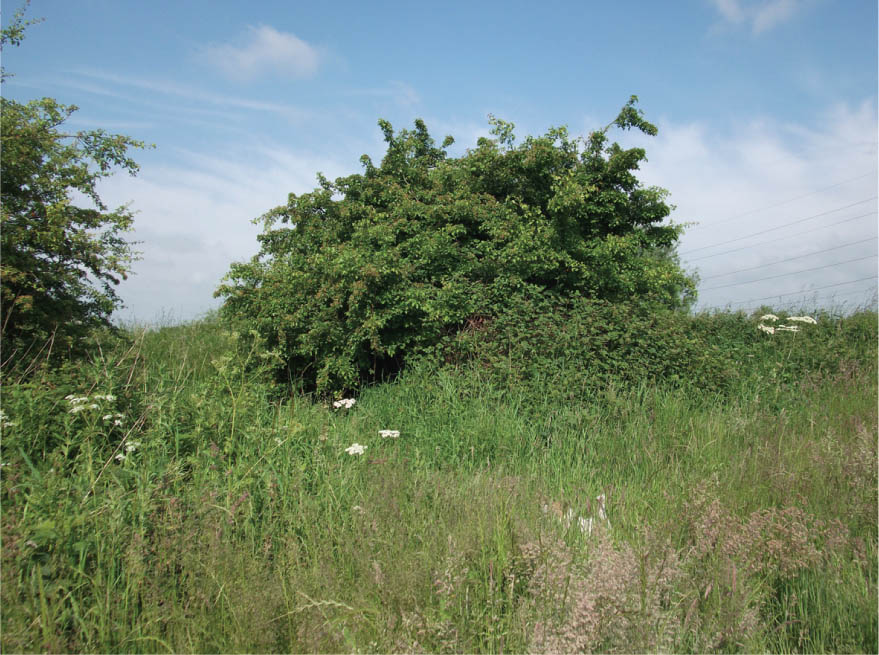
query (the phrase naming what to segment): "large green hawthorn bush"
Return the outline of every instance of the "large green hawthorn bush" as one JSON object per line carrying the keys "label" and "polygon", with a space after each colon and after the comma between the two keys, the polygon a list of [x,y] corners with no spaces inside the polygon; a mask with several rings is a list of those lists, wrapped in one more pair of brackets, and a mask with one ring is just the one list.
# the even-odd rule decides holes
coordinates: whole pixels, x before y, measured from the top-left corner
{"label": "large green hawthorn bush", "polygon": [[483,320],[500,315],[511,298],[525,294],[556,297],[579,296],[616,302],[638,299],[667,308],[685,307],[693,297],[694,283],[681,268],[673,252],[681,227],[662,223],[670,212],[664,189],[642,186],[634,173],[645,156],[643,148],[625,149],[607,139],[609,128],[636,129],[651,135],[657,132],[636,107],[634,96],[611,124],[583,139],[571,138],[565,128],[555,128],[515,146],[514,125],[491,117],[493,139],[480,138],[476,147],[457,159],[447,156],[450,136],[438,148],[420,119],[413,129],[395,133],[388,121],[379,121],[388,149],[379,167],[363,156],[364,172],[330,181],[319,175],[320,186],[310,193],[290,196],[287,204],[265,213],[260,252],[249,262],[234,264],[217,294],[226,299],[222,312],[245,332],[256,330],[281,357],[284,376],[325,392],[352,387],[365,377],[398,369],[410,357],[435,347],[475,318]]}

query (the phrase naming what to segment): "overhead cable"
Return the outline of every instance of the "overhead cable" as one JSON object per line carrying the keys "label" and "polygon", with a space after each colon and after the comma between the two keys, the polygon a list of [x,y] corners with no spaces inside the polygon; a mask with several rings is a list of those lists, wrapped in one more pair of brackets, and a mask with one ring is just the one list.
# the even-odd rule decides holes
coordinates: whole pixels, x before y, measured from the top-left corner
{"label": "overhead cable", "polygon": [[825,249],[781,260],[771,262],[743,269],[702,277],[700,278],[702,281],[715,278],[759,269],[808,257],[866,242],[876,242],[878,237],[874,236],[869,238],[856,241]]}
{"label": "overhead cable", "polygon": [[820,226],[789,235],[752,244],[717,253],[706,255],[686,260],[688,263],[708,258],[717,257],[727,254],[756,247],[775,242],[787,240],[794,237],[820,230],[827,229],[831,227],[869,216],[875,215],[878,212],[874,211],[852,217],[824,226]]}
{"label": "overhead cable", "polygon": [[682,255],[689,253],[743,240],[751,237],[760,235],[817,218],[874,200],[879,196],[872,196],[872,197],[838,208],[803,218],[787,223],[729,240],[709,245],[696,248],[680,253]]}
{"label": "overhead cable", "polygon": [[703,289],[700,291],[707,291],[754,283],[807,272],[824,269],[877,257],[877,254],[868,256],[857,258],[823,266],[786,273],[748,281],[732,283]]}
{"label": "overhead cable", "polygon": [[770,300],[786,296],[795,295],[800,295],[831,288],[852,284],[869,280],[876,281],[876,276],[872,276],[850,281],[828,285],[816,288],[774,295],[760,298],[756,298],[738,302],[727,303],[728,306],[745,304],[766,300]]}
{"label": "overhead cable", "polygon": [[750,210],[730,216],[724,219],[706,224],[701,224],[689,229],[691,231],[722,224],[741,217],[779,207],[812,195],[855,181],[871,176],[875,177],[876,173],[868,173],[836,183],[778,203],[764,207]]}

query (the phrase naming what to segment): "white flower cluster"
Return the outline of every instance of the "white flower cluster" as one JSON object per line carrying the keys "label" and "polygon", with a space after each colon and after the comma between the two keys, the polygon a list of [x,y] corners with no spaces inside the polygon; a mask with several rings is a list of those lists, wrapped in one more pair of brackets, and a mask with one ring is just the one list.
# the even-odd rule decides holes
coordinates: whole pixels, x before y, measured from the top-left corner
{"label": "white flower cluster", "polygon": [[[768,334],[772,335],[778,332],[800,332],[800,327],[796,325],[789,325],[785,324],[773,326],[764,325],[763,321],[775,322],[779,320],[779,317],[773,314],[766,314],[760,317],[761,323],[757,326],[759,330]],[[815,325],[818,322],[813,318],[809,316],[797,316],[786,319],[789,321]]]}
{"label": "white flower cluster", "polygon": [[102,417],[103,421],[107,422],[108,421],[112,420],[114,426],[122,426],[123,422],[124,415],[119,413],[113,414],[107,414]]}
{"label": "white flower cluster", "polygon": [[[344,451],[350,455],[362,455],[367,447],[368,446],[354,443]],[[399,430],[379,430],[379,435],[383,438],[392,438],[394,439],[399,438],[400,434]]]}
{"label": "white flower cluster", "polygon": [[350,409],[356,402],[356,400],[352,398],[343,399],[333,402],[333,407],[337,409],[341,408]]}
{"label": "white flower cluster", "polygon": [[17,424],[8,420],[9,417],[0,409],[0,428],[12,427]]}
{"label": "white flower cluster", "polygon": [[65,398],[71,406],[69,413],[75,414],[88,409],[99,409],[100,405],[94,401],[102,401],[112,402],[117,398],[111,394],[97,394],[92,397],[91,402],[88,396],[77,396],[73,394],[68,394]]}
{"label": "white flower cluster", "polygon": [[119,453],[115,455],[115,459],[121,463],[126,459],[128,455],[134,453],[141,445],[141,441],[130,441],[125,444],[125,453]]}

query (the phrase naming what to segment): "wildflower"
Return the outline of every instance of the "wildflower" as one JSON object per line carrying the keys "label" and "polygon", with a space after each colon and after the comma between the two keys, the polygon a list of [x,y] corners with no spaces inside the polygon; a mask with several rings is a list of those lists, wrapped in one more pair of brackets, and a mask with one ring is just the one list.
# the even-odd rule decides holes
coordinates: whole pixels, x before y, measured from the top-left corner
{"label": "wildflower", "polygon": [[367,447],[368,446],[358,444],[356,442],[344,451],[350,455],[362,455]]}
{"label": "wildflower", "polygon": [[107,421],[112,419],[113,417],[113,415],[111,414],[107,414],[102,417],[102,420]]}
{"label": "wildflower", "polygon": [[97,395],[93,396],[94,399],[99,400],[105,400],[109,402],[111,402],[115,401],[116,397],[114,395],[110,394],[105,394],[107,395]]}
{"label": "wildflower", "polygon": [[775,321],[779,320],[778,316],[777,316],[773,314],[766,314],[762,316],[761,316],[759,320],[764,321]]}
{"label": "wildflower", "polygon": [[71,405],[75,406],[84,404],[90,399],[86,396],[82,397],[78,397],[71,394],[65,397]]}
{"label": "wildflower", "polygon": [[126,455],[122,453],[117,453],[119,454],[115,455],[115,459],[120,462],[122,462],[126,459]]}
{"label": "wildflower", "polygon": [[347,399],[343,399],[333,402],[333,407],[337,409],[344,407],[344,408],[349,409],[357,402],[354,398],[349,398]]}
{"label": "wildflower", "polygon": [[380,430],[379,433],[382,438],[397,438],[400,436],[400,432],[396,430]]}
{"label": "wildflower", "polygon": [[789,325],[780,325],[775,329],[779,331],[797,332],[801,329],[797,326]]}
{"label": "wildflower", "polygon": [[764,332],[770,334],[774,334],[775,330],[775,328],[767,326],[762,323],[758,325],[758,329],[759,329]]}
{"label": "wildflower", "polygon": [[810,324],[817,324],[817,320],[809,316],[795,316],[793,317],[789,317],[788,321],[800,322]]}
{"label": "wildflower", "polygon": [[74,405],[68,412],[74,414],[86,409],[87,409],[87,406],[83,405],[79,404],[81,405]]}
{"label": "wildflower", "polygon": [[131,453],[135,451],[142,443],[138,441],[131,441],[126,444],[125,449],[127,453]]}
{"label": "wildflower", "polygon": [[88,406],[89,409],[99,409],[99,405],[95,403],[93,403]]}
{"label": "wildflower", "polygon": [[0,409],[0,427],[11,427],[17,424],[8,420],[8,416]]}
{"label": "wildflower", "polygon": [[113,423],[114,426],[122,426],[122,421],[118,419],[115,419]]}

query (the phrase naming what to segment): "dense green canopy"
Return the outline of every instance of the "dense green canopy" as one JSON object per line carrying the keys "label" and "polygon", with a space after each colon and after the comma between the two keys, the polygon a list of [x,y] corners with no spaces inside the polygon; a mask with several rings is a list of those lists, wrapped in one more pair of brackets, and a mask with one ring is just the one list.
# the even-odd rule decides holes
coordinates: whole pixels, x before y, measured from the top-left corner
{"label": "dense green canopy", "polygon": [[463,156],[451,159],[446,152],[451,136],[438,148],[420,119],[413,130],[394,132],[389,122],[379,121],[388,149],[379,167],[364,155],[364,172],[330,181],[320,176],[320,187],[266,213],[260,253],[249,262],[235,264],[216,294],[225,298],[223,313],[246,329],[258,331],[282,357],[286,373],[326,391],[352,387],[365,375],[378,373],[438,344],[475,318],[490,318],[502,311],[506,300],[517,294],[575,295],[613,301],[640,299],[675,308],[689,304],[695,287],[673,255],[681,227],[661,223],[670,213],[664,189],[642,187],[634,173],[645,156],[643,148],[626,149],[608,141],[607,132],[613,126],[655,134],[657,129],[643,118],[634,96],[612,123],[582,139],[572,139],[565,128],[556,128],[516,145],[512,124],[491,117],[493,139],[483,138]]}

